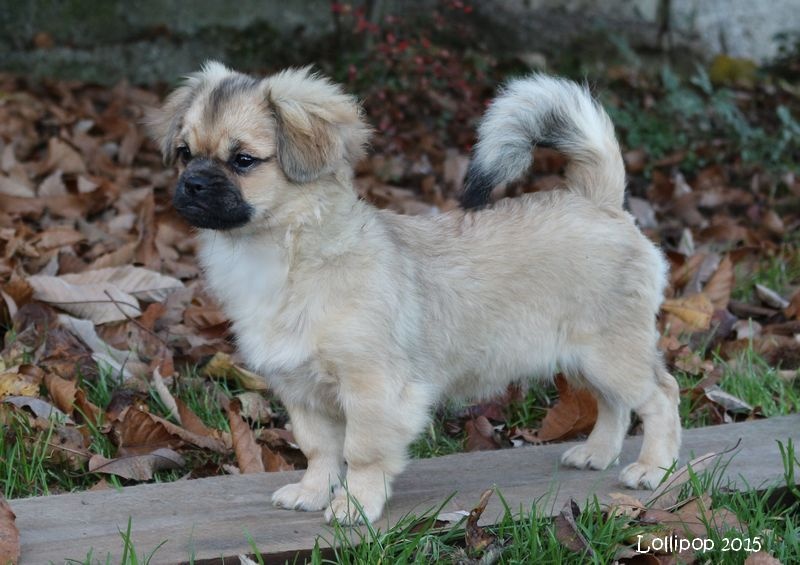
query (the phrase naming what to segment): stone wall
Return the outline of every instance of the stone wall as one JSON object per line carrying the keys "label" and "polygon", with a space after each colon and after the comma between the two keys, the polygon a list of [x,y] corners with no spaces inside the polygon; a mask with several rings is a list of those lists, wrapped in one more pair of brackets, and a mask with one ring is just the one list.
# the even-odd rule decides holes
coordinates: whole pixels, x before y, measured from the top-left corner
{"label": "stone wall", "polygon": [[[314,57],[327,44],[335,29],[328,0],[239,0],[235,3],[212,0],[179,1],[175,0],[0,0],[0,69],[17,73],[113,83],[124,76],[139,84],[172,79],[196,68],[206,59],[217,58],[243,69],[276,67]],[[704,57],[723,52],[761,62],[776,53],[775,34],[800,30],[800,0],[472,0],[475,11],[469,17],[486,41],[499,50],[517,54],[557,52],[591,44],[599,36],[614,37],[635,48],[689,47]],[[397,13],[423,20],[438,0],[385,0],[380,3],[385,13]]]}

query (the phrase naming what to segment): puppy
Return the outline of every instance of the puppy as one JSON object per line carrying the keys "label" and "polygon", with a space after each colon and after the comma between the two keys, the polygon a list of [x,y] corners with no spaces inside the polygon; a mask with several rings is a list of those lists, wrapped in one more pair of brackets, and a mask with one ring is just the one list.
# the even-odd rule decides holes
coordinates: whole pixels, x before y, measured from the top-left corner
{"label": "puppy", "polygon": [[294,436],[310,463],[301,481],[275,491],[272,502],[282,508],[325,511],[326,519],[348,523],[379,518],[395,478],[406,465],[408,447],[429,421],[431,409],[442,397],[474,399],[502,392],[510,382],[535,376],[547,378],[558,370],[596,395],[599,418],[587,441],[565,451],[564,465],[602,469],[616,461],[634,409],[645,424],[639,459],[622,470],[621,481],[629,487],[654,487],[677,456],[679,445],[678,388],[657,351],[655,321],[665,285],[666,267],[662,255],[622,209],[626,175],[610,119],[583,87],[539,74],[512,83],[492,105],[482,123],[464,197],[465,206],[483,206],[493,185],[519,177],[530,166],[532,145],[551,145],[567,155],[566,190],[529,195],[478,211],[455,211],[432,217],[411,217],[380,210],[359,199],[352,185],[353,166],[363,155],[369,132],[357,103],[337,86],[306,69],[288,70],[260,81],[211,62],[170,95],[162,109],[150,114],[150,128],[168,163],[178,162],[180,176],[174,197],[175,209],[198,230],[199,258],[208,283],[231,320],[241,353],[252,367],[265,376],[290,413]]}

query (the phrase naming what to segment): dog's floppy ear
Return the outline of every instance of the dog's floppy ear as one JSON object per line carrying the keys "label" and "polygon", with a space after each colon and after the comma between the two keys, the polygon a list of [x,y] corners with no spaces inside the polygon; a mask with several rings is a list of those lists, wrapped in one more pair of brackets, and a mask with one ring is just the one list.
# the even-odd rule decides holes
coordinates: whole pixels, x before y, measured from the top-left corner
{"label": "dog's floppy ear", "polygon": [[362,157],[370,131],[361,116],[361,109],[354,98],[342,92],[341,88],[323,77],[310,73],[310,68],[289,69],[264,80],[268,102],[277,123],[277,154],[280,165],[288,179],[296,183],[307,183],[335,170],[342,161],[352,166]]}
{"label": "dog's floppy ear", "polygon": [[200,71],[186,76],[184,83],[169,95],[161,108],[150,109],[146,113],[144,122],[150,136],[158,145],[161,150],[165,164],[171,165],[175,157],[175,139],[181,129],[184,116],[204,83],[210,80],[217,80],[232,72],[220,63],[213,60],[205,63]]}

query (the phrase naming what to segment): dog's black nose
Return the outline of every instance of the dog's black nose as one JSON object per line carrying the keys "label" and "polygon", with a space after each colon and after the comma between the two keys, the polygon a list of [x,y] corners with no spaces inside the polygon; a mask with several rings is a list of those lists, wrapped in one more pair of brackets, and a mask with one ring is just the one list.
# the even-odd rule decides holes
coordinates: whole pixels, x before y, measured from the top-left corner
{"label": "dog's black nose", "polygon": [[210,185],[208,178],[202,175],[187,175],[183,181],[185,191],[190,195],[196,195],[208,189]]}

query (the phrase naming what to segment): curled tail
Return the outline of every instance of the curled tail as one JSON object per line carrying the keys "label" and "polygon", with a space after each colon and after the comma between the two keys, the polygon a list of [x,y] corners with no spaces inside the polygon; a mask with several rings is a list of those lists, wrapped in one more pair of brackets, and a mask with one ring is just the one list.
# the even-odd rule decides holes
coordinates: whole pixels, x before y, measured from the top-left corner
{"label": "curled tail", "polygon": [[602,107],[591,95],[587,89],[571,81],[539,74],[512,81],[491,104],[478,129],[478,139],[468,171],[461,200],[464,208],[480,207],[488,203],[491,190],[501,183],[516,180],[526,172],[532,163],[532,147],[536,145],[553,147],[566,155],[568,159],[565,174],[569,189],[579,193],[599,205],[617,208],[622,208],[625,188],[625,172],[622,157],[611,120]]}

